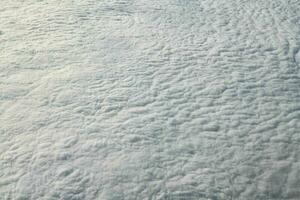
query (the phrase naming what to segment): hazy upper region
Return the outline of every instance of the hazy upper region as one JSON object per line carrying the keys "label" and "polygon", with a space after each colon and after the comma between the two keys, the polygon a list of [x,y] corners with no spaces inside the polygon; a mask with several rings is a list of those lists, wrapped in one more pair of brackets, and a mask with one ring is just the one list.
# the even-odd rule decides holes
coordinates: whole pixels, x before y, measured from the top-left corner
{"label": "hazy upper region", "polygon": [[300,0],[63,0],[1,0],[0,5],[0,200],[255,200],[300,200]]}

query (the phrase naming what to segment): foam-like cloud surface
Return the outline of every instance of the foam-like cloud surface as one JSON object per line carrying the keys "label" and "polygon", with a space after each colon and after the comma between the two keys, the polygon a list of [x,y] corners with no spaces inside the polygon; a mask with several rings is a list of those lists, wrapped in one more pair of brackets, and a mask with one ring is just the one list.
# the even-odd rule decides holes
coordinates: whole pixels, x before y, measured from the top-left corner
{"label": "foam-like cloud surface", "polygon": [[178,0],[73,0],[25,1],[9,0],[0,3],[0,200],[55,199],[73,200],[77,199],[126,200],[187,200],[192,199],[221,200],[238,199],[243,200],[264,199],[296,200],[300,197],[300,2],[296,0],[192,0],[188,1]]}

